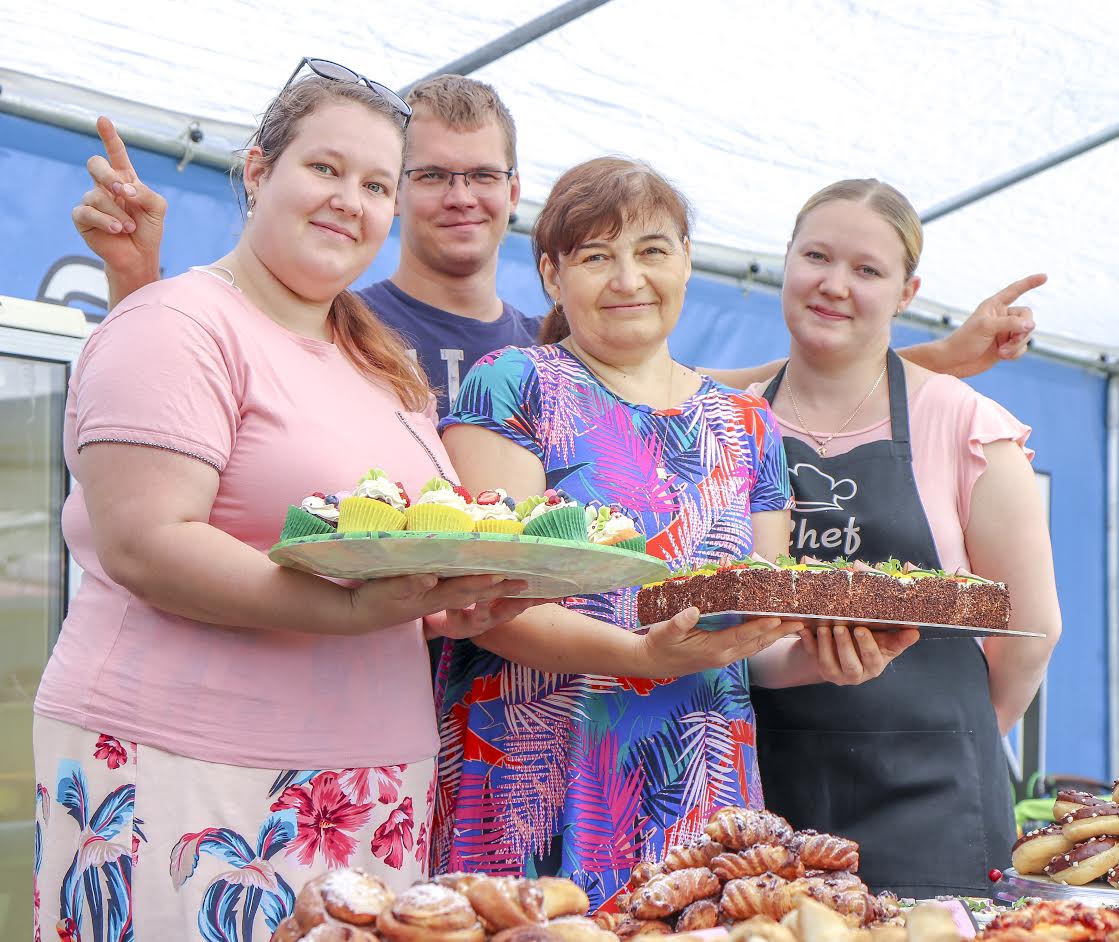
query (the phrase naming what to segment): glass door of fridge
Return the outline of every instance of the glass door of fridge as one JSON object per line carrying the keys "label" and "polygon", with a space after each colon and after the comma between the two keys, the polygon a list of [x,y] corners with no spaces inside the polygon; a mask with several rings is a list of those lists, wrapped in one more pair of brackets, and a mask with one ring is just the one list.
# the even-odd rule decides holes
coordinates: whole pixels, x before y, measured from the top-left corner
{"label": "glass door of fridge", "polygon": [[30,939],[37,824],[44,807],[36,786],[31,743],[32,707],[38,683],[65,614],[70,567],[61,535],[60,513],[69,485],[62,453],[62,430],[66,388],[72,364],[82,344],[79,338],[0,326],[0,669],[0,939]]}

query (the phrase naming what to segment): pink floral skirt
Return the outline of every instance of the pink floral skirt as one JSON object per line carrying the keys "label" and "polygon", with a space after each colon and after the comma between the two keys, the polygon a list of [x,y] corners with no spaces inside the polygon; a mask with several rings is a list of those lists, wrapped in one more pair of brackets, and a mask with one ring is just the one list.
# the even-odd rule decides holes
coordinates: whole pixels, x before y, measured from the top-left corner
{"label": "pink floral skirt", "polygon": [[35,940],[175,941],[185,940],[267,941],[276,925],[292,910],[296,894],[306,881],[334,867],[361,866],[398,890],[427,875],[430,814],[435,792],[435,759],[377,768],[316,770],[269,770],[214,764],[175,755],[36,715],[34,731],[37,800],[35,830]]}

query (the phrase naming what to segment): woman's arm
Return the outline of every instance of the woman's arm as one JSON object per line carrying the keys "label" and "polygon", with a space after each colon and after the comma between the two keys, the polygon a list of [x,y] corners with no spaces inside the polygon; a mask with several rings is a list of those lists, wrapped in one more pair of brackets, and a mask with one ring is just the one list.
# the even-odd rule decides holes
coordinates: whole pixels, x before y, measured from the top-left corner
{"label": "woman's arm", "polygon": [[1044,633],[1044,639],[1000,638],[996,635],[984,639],[984,650],[990,666],[989,689],[1001,731],[1005,734],[1023,715],[1037,691],[1062,628],[1048,528],[1033,472],[1023,450],[1012,441],[998,441],[983,447],[988,467],[976,482],[971,499],[971,512],[965,532],[965,544],[972,569],[983,577],[1006,583],[1011,594],[1011,628]]}
{"label": "woman's arm", "polygon": [[[146,603],[171,613],[217,625],[330,634],[358,634],[399,624],[450,608],[458,609],[523,588],[524,583],[498,582],[491,576],[440,581],[425,575],[371,581],[352,591],[324,579],[273,564],[261,553],[208,523],[219,482],[218,472],[207,463],[160,448],[100,442],[82,448],[75,471],[85,495],[97,555],[108,577]],[[488,608],[471,617],[477,628],[491,616]],[[512,613],[499,602],[494,618]]]}

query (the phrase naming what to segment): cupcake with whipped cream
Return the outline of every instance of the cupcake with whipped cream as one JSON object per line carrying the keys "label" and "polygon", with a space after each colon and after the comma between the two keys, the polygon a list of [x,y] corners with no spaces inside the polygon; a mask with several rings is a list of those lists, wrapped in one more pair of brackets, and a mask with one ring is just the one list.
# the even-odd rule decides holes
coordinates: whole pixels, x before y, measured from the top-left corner
{"label": "cupcake with whipped cream", "polygon": [[327,495],[322,492],[315,492],[303,499],[299,507],[293,505],[288,508],[280,537],[281,541],[293,538],[332,533],[336,530],[339,516],[338,507],[339,499],[334,495]]}
{"label": "cupcake with whipped cream", "polygon": [[646,549],[646,538],[637,531],[634,520],[613,506],[603,506],[597,509],[588,505],[586,512],[587,539],[594,544],[616,546],[623,549],[644,553]]}
{"label": "cupcake with whipped cream", "polygon": [[480,532],[518,534],[523,532],[524,527],[516,512],[516,502],[502,489],[481,491],[467,509],[474,521],[476,530]]}
{"label": "cupcake with whipped cream", "polygon": [[405,512],[408,530],[443,532],[472,532],[475,528],[474,519],[468,511],[468,506],[473,500],[465,488],[455,485],[443,478],[433,478],[424,485],[418,498]]}
{"label": "cupcake with whipped cream", "polygon": [[579,503],[571,499],[562,491],[550,489],[545,491],[542,497],[533,497],[517,505],[517,513],[522,517],[525,535],[546,537],[574,542],[587,542],[587,533],[584,509]]}
{"label": "cupcake with whipped cream", "polygon": [[405,528],[405,510],[409,505],[408,496],[399,482],[393,482],[382,469],[373,468],[363,475],[351,495],[340,501],[338,526],[339,532],[399,531]]}

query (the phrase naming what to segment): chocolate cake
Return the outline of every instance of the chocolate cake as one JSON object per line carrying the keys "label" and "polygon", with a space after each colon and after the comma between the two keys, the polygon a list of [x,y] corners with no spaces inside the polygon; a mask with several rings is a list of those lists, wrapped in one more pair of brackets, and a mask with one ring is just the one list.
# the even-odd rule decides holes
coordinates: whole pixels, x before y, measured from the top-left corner
{"label": "chocolate cake", "polygon": [[938,570],[927,570],[893,560],[874,566],[842,559],[827,563],[806,557],[799,562],[782,556],[776,564],[755,556],[720,567],[710,566],[641,588],[637,598],[638,617],[644,625],[664,620],[693,605],[703,613],[730,611],[768,612],[919,623],[970,626],[991,629],[1007,629],[1010,612],[1008,588],[962,571],[953,574]]}

